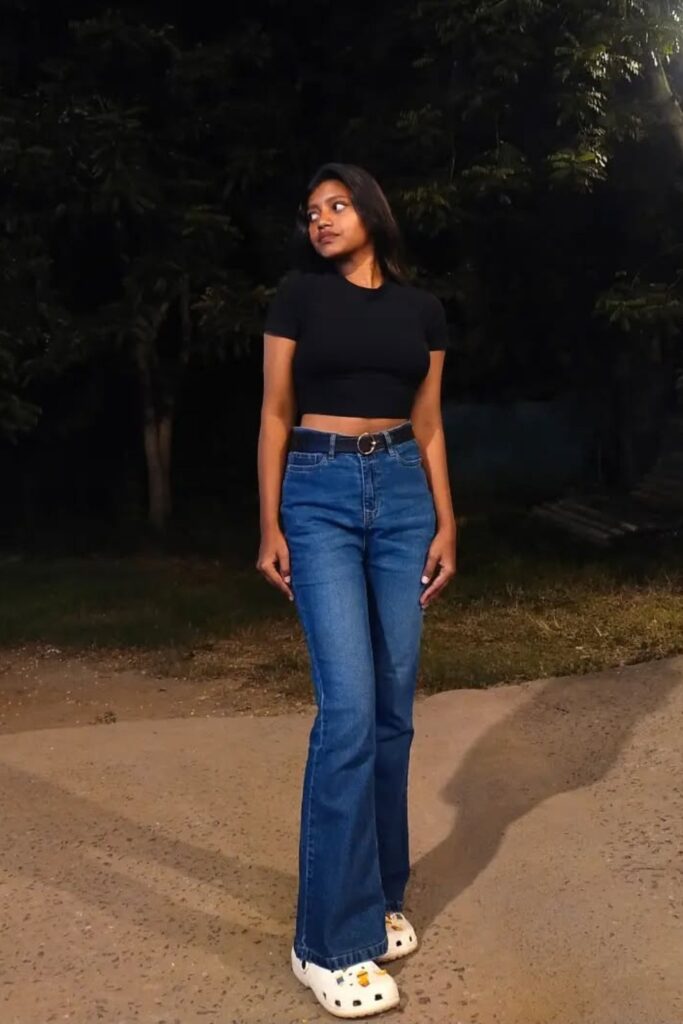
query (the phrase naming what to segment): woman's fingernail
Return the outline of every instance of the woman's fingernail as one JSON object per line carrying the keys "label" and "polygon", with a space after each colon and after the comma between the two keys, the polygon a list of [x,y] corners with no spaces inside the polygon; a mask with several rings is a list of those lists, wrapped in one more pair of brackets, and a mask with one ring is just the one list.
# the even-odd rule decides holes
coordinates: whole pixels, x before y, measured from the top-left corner
{"label": "woman's fingernail", "polygon": [[291,576],[287,575],[288,576],[284,576],[284,581],[287,583],[289,583],[291,579]]}
{"label": "woman's fingernail", "polygon": [[423,584],[429,582],[429,577],[425,575],[423,575],[421,579],[421,581]]}

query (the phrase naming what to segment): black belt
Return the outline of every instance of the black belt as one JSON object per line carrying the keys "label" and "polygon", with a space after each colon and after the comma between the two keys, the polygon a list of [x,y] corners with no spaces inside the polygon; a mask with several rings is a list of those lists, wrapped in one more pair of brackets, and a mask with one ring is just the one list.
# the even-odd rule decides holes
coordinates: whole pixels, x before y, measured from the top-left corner
{"label": "black belt", "polygon": [[[365,432],[359,435],[348,435],[336,433],[334,447],[336,452],[352,452],[366,455],[378,450],[386,449],[387,445],[382,432]],[[330,447],[330,439],[332,432],[317,431],[304,433],[303,431],[293,430],[290,435],[289,444],[289,450],[316,452],[317,451],[328,452]],[[412,423],[409,421],[396,427],[386,429],[393,444],[398,444],[414,437]],[[302,428],[307,431],[313,428]]]}

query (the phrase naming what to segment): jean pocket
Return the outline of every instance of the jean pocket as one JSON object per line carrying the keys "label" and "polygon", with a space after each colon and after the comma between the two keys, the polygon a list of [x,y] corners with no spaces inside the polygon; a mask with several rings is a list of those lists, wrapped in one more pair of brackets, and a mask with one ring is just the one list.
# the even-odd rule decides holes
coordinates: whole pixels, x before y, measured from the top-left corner
{"label": "jean pocket", "polygon": [[423,463],[421,451],[416,440],[412,438],[397,445],[393,445],[392,450],[400,463],[405,466],[410,467],[421,467]]}
{"label": "jean pocket", "polygon": [[285,467],[285,472],[306,472],[320,467],[326,463],[328,459],[328,455],[323,452],[312,452],[293,450],[288,452]]}

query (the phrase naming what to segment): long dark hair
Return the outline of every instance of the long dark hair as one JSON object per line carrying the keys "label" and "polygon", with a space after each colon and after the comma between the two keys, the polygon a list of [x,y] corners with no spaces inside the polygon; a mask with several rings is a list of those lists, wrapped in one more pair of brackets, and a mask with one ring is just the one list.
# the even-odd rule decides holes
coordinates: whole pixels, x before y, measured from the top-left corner
{"label": "long dark hair", "polygon": [[321,272],[335,271],[333,261],[321,257],[312,246],[308,233],[307,207],[308,197],[318,185],[327,180],[339,180],[348,188],[354,206],[372,241],[376,257],[384,276],[400,284],[407,283],[408,273],[405,264],[401,234],[385,194],[373,176],[366,170],[356,165],[329,161],[318,168],[308,184],[305,196],[298,208],[292,246],[292,262],[297,269]]}

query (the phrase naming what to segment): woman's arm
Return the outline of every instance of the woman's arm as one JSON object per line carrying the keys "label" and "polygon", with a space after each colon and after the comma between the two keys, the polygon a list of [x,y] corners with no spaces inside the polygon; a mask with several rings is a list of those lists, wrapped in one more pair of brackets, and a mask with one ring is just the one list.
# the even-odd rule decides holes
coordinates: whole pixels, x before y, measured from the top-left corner
{"label": "woman's arm", "polygon": [[423,576],[423,583],[432,578],[435,569],[439,566],[438,575],[421,596],[421,604],[426,608],[456,572],[456,538],[457,522],[453,507],[448,473],[446,445],[441,412],[441,387],[445,354],[445,350],[431,350],[430,355],[430,368],[417,391],[411,412],[411,420],[416,438],[421,450],[426,474],[433,497],[437,520],[437,531],[431,545]]}
{"label": "woman's arm", "polygon": [[256,566],[268,581],[293,600],[289,585],[290,573],[288,546],[280,528],[279,515],[281,489],[289,435],[295,420],[296,408],[292,376],[292,363],[296,342],[288,338],[264,334],[263,393],[257,455],[261,540]]}

